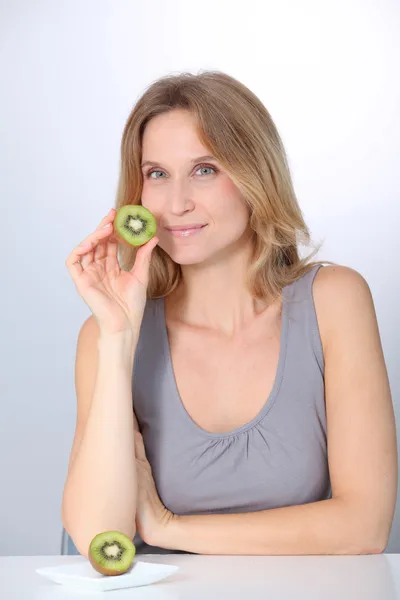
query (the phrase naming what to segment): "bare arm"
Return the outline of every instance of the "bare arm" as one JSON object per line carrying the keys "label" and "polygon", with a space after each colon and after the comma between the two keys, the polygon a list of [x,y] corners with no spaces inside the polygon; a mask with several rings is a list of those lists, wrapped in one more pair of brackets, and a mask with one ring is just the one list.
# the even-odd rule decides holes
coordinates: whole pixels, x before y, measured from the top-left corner
{"label": "bare arm", "polygon": [[328,456],[333,498],[308,504],[285,507],[244,514],[227,514],[175,516],[162,531],[164,538],[150,543],[184,551],[208,554],[257,554],[268,555],[327,554],[370,554],[383,552],[387,545],[395,508],[398,478],[398,463],[395,421],[389,384],[371,292],[365,280],[356,271],[343,267],[325,267],[317,274],[314,288],[317,311],[321,326],[326,367],[325,376],[328,432]]}
{"label": "bare arm", "polygon": [[77,400],[77,421],[74,441],[70,457],[67,479],[65,483],[62,506],[62,523],[81,554],[87,557],[90,542],[97,533],[109,530],[118,530],[133,539],[135,533],[136,489],[137,483],[134,444],[134,429],[137,425],[132,406],[132,370],[137,341],[133,332],[127,331],[109,334],[100,333],[95,317],[91,316],[83,325],[78,338],[75,373]]}

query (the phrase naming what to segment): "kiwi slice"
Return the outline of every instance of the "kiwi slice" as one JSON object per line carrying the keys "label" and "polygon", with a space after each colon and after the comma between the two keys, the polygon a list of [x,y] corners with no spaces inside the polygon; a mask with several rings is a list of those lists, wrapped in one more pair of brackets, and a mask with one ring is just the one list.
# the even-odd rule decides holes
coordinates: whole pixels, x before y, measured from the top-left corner
{"label": "kiwi slice", "polygon": [[97,534],[90,543],[88,557],[94,569],[104,575],[115,576],[125,573],[130,567],[134,559],[136,552],[135,544],[124,534],[117,531],[107,531],[102,533]]}
{"label": "kiwi slice", "polygon": [[115,217],[114,224],[114,230],[116,235],[124,245],[136,246],[140,246],[148,242],[156,234],[156,220],[153,214],[147,209],[141,205],[123,205],[118,211]]}

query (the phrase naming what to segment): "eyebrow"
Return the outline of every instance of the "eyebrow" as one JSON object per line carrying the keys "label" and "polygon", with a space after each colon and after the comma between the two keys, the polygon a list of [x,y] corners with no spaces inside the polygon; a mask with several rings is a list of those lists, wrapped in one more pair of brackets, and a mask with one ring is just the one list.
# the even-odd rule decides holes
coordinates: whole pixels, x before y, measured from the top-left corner
{"label": "eyebrow", "polygon": [[[193,164],[199,161],[211,160],[215,161],[218,160],[214,157],[210,155],[205,155],[207,156],[202,156],[195,158],[190,161]],[[153,166],[157,166],[161,164],[162,163],[150,161],[145,161],[141,164],[141,168],[147,165]]]}

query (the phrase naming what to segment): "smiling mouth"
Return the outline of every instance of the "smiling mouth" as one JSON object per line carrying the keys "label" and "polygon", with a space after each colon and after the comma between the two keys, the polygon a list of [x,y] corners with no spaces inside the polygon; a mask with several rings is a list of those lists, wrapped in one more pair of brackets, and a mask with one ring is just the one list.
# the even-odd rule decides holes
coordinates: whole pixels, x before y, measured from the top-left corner
{"label": "smiling mouth", "polygon": [[177,237],[185,237],[192,236],[197,234],[207,226],[207,224],[203,225],[191,225],[179,227],[165,228],[172,236]]}
{"label": "smiling mouth", "polygon": [[171,230],[185,230],[199,228],[203,227],[207,224],[185,224],[187,225],[168,226],[166,226],[166,229]]}

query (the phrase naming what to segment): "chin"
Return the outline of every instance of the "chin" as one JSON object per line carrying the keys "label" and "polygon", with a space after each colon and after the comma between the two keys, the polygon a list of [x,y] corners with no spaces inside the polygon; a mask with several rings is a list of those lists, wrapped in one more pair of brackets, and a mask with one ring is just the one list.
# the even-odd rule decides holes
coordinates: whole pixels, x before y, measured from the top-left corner
{"label": "chin", "polygon": [[206,261],[208,257],[202,253],[196,252],[198,253],[186,252],[174,252],[169,254],[170,258],[176,263],[182,266],[187,265],[193,265],[200,264]]}
{"label": "chin", "polygon": [[172,260],[176,263],[180,265],[191,265],[200,264],[206,261],[210,256],[209,252],[205,252],[201,247],[193,248],[188,247],[176,248],[172,248],[159,244],[160,246]]}

